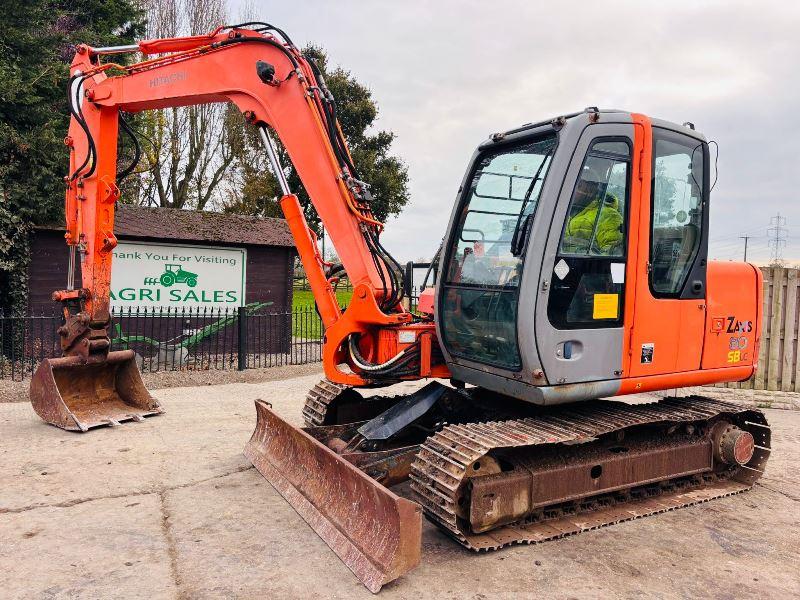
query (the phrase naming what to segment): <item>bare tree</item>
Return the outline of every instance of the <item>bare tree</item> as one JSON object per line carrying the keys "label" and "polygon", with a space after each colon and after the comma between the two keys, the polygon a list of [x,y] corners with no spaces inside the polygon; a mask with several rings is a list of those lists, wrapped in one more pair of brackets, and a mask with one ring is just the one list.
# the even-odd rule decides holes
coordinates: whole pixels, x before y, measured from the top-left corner
{"label": "bare tree", "polygon": [[[219,196],[221,209],[226,212],[271,217],[283,217],[277,199],[282,194],[278,184],[267,165],[263,146],[256,129],[245,122],[238,110],[232,107],[226,116],[227,150],[231,156],[230,167],[224,174],[225,179]],[[245,0],[240,6],[237,22],[259,21],[259,10],[251,0]],[[280,141],[276,139],[278,147],[282,149]],[[286,159],[285,153],[281,151],[282,158]]]}
{"label": "bare tree", "polygon": [[[138,127],[145,141],[143,157],[146,165],[140,184],[139,203],[144,204],[201,210],[220,206],[219,196],[225,172],[233,160],[229,133],[225,123],[230,117],[230,105],[216,103],[151,111],[139,117]],[[225,22],[225,0],[142,0],[148,16],[148,38],[158,38],[207,33]]]}

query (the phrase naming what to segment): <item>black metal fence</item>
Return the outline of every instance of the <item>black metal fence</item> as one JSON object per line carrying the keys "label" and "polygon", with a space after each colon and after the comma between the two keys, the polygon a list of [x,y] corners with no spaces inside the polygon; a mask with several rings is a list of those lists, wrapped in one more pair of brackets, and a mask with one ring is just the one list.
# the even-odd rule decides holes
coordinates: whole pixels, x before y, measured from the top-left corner
{"label": "black metal fence", "polygon": [[[323,329],[320,317],[314,307],[300,307],[284,312],[271,311],[269,304],[255,303],[247,306],[225,310],[200,309],[196,310],[125,309],[113,311],[109,333],[113,350],[133,349],[142,372],[173,370],[244,369],[303,364],[321,361]],[[55,307],[22,317],[5,316],[0,310],[0,379],[22,380],[30,376],[44,358],[59,357],[61,353],[58,329],[64,321],[60,310]],[[409,297],[410,310],[416,311],[419,298],[417,288],[412,288]]]}
{"label": "black metal fence", "polygon": [[[321,361],[322,323],[314,307],[274,313],[259,304],[227,310],[162,310],[128,309],[114,312],[109,333],[113,350],[134,349],[141,371],[232,369],[239,370],[311,363]],[[31,375],[43,359],[61,356],[58,328],[64,323],[60,312],[54,310],[21,317],[6,316],[0,313],[0,379],[22,380]]]}

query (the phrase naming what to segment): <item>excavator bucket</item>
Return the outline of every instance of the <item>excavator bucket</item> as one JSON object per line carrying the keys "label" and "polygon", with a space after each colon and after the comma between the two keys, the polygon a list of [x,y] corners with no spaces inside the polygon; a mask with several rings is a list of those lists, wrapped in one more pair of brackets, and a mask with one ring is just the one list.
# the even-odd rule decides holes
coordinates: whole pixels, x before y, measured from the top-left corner
{"label": "excavator bucket", "polygon": [[145,387],[135,361],[133,350],[109,352],[105,361],[85,363],[78,355],[43,360],[32,378],[30,390],[31,402],[36,413],[45,421],[62,429],[84,432],[91,428],[106,425],[116,425],[125,420],[141,421],[146,416],[161,414],[163,410]]}
{"label": "excavator bucket", "polygon": [[382,586],[414,568],[420,562],[421,546],[421,507],[416,503],[399,497],[303,430],[292,426],[275,414],[264,401],[256,400],[257,421],[255,430],[244,450],[245,455],[259,471],[329,546],[371,592],[377,593]]}

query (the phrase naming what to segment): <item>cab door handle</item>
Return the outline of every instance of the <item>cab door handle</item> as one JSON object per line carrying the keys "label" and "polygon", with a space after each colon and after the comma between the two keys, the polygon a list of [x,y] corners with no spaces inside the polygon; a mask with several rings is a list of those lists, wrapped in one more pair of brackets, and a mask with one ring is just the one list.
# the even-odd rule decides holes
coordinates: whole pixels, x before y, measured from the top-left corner
{"label": "cab door handle", "polygon": [[560,343],[557,347],[556,352],[556,357],[568,360],[579,359],[583,352],[583,344],[577,340],[571,340]]}

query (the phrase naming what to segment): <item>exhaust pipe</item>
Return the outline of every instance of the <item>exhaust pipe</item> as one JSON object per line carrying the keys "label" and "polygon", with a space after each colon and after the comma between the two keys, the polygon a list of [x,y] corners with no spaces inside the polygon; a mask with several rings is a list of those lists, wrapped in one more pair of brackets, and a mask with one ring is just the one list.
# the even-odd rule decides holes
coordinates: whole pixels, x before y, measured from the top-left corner
{"label": "exhaust pipe", "polygon": [[375,594],[383,585],[399,577],[419,564],[421,552],[421,507],[417,503],[399,497],[303,430],[292,426],[275,414],[264,401],[256,400],[257,421],[255,430],[243,453],[260,472],[327,544],[366,587]]}
{"label": "exhaust pipe", "polygon": [[163,410],[144,385],[132,350],[109,352],[103,361],[87,362],[79,356],[44,359],[37,369],[31,381],[30,392],[31,403],[36,413],[46,422],[66,430],[86,432],[91,428],[108,425],[113,426],[129,420],[141,421],[147,416],[162,414]]}

